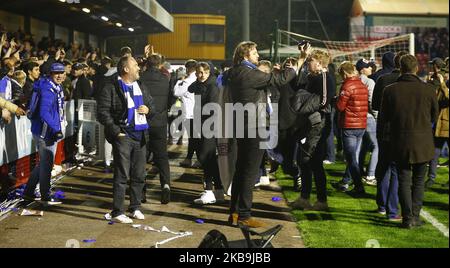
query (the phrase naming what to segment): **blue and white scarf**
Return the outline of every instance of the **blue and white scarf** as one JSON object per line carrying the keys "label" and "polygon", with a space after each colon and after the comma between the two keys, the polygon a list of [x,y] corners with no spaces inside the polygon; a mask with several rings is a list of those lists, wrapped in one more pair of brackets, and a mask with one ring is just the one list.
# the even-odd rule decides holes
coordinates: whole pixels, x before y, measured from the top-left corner
{"label": "blue and white scarf", "polygon": [[251,69],[257,69],[257,66],[249,61],[247,60],[243,60],[241,63],[242,65],[247,67]]}
{"label": "blue and white scarf", "polygon": [[60,116],[60,122],[63,123],[65,119],[64,108],[64,92],[61,85],[58,85],[54,83],[51,79],[52,78],[48,78],[48,82],[49,82],[51,86],[50,90],[52,90],[57,96],[58,107],[58,111]]}
{"label": "blue and white scarf", "polygon": [[[134,122],[134,131],[140,131],[147,130],[149,127],[147,121],[146,116],[137,112],[137,110],[140,106],[144,104],[142,92],[139,85],[136,81],[129,85],[125,84],[119,76],[118,81],[125,95],[127,103],[128,112],[126,124],[127,126],[131,126],[131,122]],[[131,97],[130,91],[132,91],[133,97]]]}
{"label": "blue and white scarf", "polygon": [[0,96],[7,100],[11,100],[12,98],[12,86],[10,78],[6,75],[1,79],[0,80]]}

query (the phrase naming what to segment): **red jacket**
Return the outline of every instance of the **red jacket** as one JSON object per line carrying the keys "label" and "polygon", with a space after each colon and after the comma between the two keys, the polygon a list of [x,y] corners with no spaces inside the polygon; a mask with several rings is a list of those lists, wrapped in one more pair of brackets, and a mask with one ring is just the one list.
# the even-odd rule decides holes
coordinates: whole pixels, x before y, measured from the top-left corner
{"label": "red jacket", "polygon": [[368,101],[368,89],[362,82],[359,77],[353,77],[347,79],[343,82],[338,100],[336,105],[339,112],[339,127],[347,129],[365,129],[367,125]]}

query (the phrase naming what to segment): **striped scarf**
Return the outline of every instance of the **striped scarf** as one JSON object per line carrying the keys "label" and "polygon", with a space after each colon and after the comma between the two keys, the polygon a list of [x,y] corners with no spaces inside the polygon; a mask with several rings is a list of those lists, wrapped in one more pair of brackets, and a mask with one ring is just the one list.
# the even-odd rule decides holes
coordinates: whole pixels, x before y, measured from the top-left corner
{"label": "striped scarf", "polygon": [[[137,110],[140,106],[144,104],[142,92],[139,85],[136,81],[130,86],[125,84],[119,76],[119,84],[124,92],[127,103],[128,112],[126,124],[129,127],[133,121],[134,125],[134,131],[140,131],[147,130],[149,127],[147,121],[146,116],[137,112]],[[132,91],[133,97],[131,97],[130,91]]]}

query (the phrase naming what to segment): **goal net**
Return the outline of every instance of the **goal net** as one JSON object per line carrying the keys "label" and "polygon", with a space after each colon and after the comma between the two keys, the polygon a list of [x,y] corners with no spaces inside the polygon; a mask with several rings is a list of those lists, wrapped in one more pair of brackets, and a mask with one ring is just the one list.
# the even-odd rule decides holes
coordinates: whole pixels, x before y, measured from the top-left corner
{"label": "goal net", "polygon": [[303,40],[309,40],[313,48],[326,50],[331,56],[333,63],[337,65],[346,60],[348,61],[355,62],[361,58],[364,58],[368,60],[374,60],[379,67],[381,67],[381,61],[383,54],[389,51],[396,52],[404,50],[414,56],[414,34],[408,34],[380,40],[363,42],[349,41],[330,41],[315,39],[315,38],[295,33],[282,30],[279,30],[278,43],[278,51],[281,58],[298,55],[298,49],[297,44]]}

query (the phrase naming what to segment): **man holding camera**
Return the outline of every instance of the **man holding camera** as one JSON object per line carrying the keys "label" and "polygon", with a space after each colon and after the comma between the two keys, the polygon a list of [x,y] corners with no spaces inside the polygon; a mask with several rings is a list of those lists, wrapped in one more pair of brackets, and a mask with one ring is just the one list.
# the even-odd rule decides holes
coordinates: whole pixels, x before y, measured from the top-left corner
{"label": "man holding camera", "polygon": [[426,183],[426,188],[429,188],[434,185],[437,172],[437,166],[442,147],[449,138],[449,91],[444,77],[448,74],[448,67],[443,60],[439,58],[435,58],[430,63],[433,71],[428,78],[428,83],[434,86],[438,100],[439,108],[439,118],[433,126],[434,140],[435,152],[433,160],[431,160],[429,164],[428,179]]}
{"label": "man holding camera", "polygon": [[38,81],[38,93],[40,96],[34,114],[31,118],[32,125],[31,130],[37,145],[40,162],[33,170],[29,179],[23,198],[28,201],[33,201],[35,197],[34,194],[38,181],[39,182],[41,198],[45,205],[54,205],[61,204],[61,202],[50,197],[50,185],[51,173],[57,145],[57,142],[63,138],[62,130],[65,126],[64,103],[64,96],[63,89],[61,85],[65,78],[65,66],[59,63],[53,63],[50,68],[50,76],[42,79]]}

